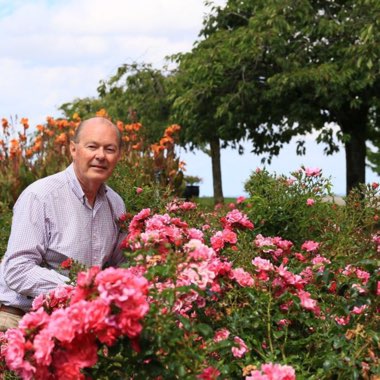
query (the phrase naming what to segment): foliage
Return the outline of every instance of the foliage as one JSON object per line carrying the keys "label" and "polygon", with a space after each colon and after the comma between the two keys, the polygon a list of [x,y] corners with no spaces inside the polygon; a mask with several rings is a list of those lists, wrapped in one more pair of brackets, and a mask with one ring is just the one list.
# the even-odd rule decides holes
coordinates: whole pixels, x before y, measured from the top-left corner
{"label": "foliage", "polygon": [[8,240],[10,232],[11,224],[11,220],[12,216],[11,212],[8,207],[6,207],[2,205],[0,205],[0,260],[6,251],[7,247]]}
{"label": "foliage", "polygon": [[[208,134],[217,134],[222,138],[238,139],[248,134],[254,152],[277,155],[283,144],[289,142],[291,138],[315,130],[320,132],[318,142],[327,143],[326,154],[334,153],[338,148],[336,137],[343,142],[347,153],[347,190],[361,182],[365,183],[365,141],[377,142],[378,131],[380,32],[379,23],[380,5],[376,0],[324,1],[305,1],[229,0],[224,7],[214,6],[204,22],[202,37],[193,50],[180,58],[187,70],[184,75],[188,90],[176,102],[185,104],[183,117],[188,121],[182,125],[186,128],[190,125],[194,140]],[[208,124],[212,131],[202,127],[197,131],[194,126],[202,119]],[[304,147],[301,138],[296,152],[303,153]],[[333,124],[337,125],[338,135],[334,133]]]}
{"label": "foliage", "polygon": [[367,255],[372,244],[372,236],[378,227],[377,222],[379,218],[378,187],[376,183],[361,186],[355,189],[345,198],[345,207],[337,205],[331,192],[331,184],[329,180],[323,177],[320,169],[303,167],[289,176],[272,174],[267,171],[259,169],[251,175],[245,184],[245,188],[250,196],[245,202],[249,208],[247,213],[255,224],[257,232],[267,236],[280,236],[299,244],[304,240],[321,240],[325,249],[330,251],[330,256],[338,257],[347,255],[360,257]]}
{"label": "foliage", "polygon": [[294,172],[290,178],[283,175],[270,174],[267,170],[257,169],[245,183],[245,189],[249,195],[249,200],[245,201],[249,207],[248,214],[256,227],[256,231],[266,236],[280,236],[299,244],[302,239],[311,240],[320,238],[331,216],[331,210],[336,205],[322,201],[327,197],[332,195],[330,191],[331,187],[330,181],[322,177],[321,170],[302,167],[299,171]]}
{"label": "foliage", "polygon": [[100,81],[98,88],[99,97],[95,98],[91,98],[75,99],[71,102],[65,103],[60,108],[64,113],[66,117],[70,118],[76,113],[85,118],[92,116],[100,109],[106,109],[111,118],[115,120],[122,120],[128,124],[142,123],[145,127],[141,132],[145,141],[149,143],[155,143],[162,135],[169,122],[169,115],[171,103],[168,96],[169,88],[171,84],[171,72],[164,68],[161,70],[152,68],[152,65],[143,63],[134,63],[121,65],[109,79]]}
{"label": "foliage", "polygon": [[184,179],[185,183],[189,185],[194,185],[198,184],[202,182],[202,178],[198,176],[186,175],[185,174]]}
{"label": "foliage", "polygon": [[[240,197],[227,206],[219,205],[213,209],[202,210],[199,204],[173,199],[158,213],[146,208],[131,217],[123,217],[120,222],[127,234],[123,244],[128,274],[146,279],[149,307],[142,321],[142,329],[136,338],[121,334],[112,344],[97,339],[97,357],[82,365],[82,375],[98,379],[131,378],[213,379],[240,378],[251,380],[272,378],[325,380],[330,379],[376,379],[379,375],[380,335],[379,303],[380,291],[380,245],[378,196],[379,186],[376,182],[348,196],[344,207],[325,202],[323,196],[329,193],[329,181],[323,178],[319,169],[302,168],[293,173],[293,178],[271,175],[264,170],[255,172],[247,182],[249,198]],[[28,355],[24,356],[21,348],[12,356],[3,348],[3,356],[8,366],[29,361],[33,366],[37,344],[30,332],[21,327],[21,332],[30,339]],[[89,296],[94,303],[98,298],[91,296],[94,287],[82,287],[86,278],[90,284],[91,275],[81,273],[73,294],[89,289]],[[47,326],[53,326],[57,316],[70,314],[76,300],[51,313]],[[53,342],[68,357],[71,344],[61,343],[67,338],[56,334]],[[269,217],[275,219],[280,226],[268,220],[263,225],[260,220]],[[115,294],[119,294],[120,282],[114,281]],[[123,314],[126,310],[121,306],[111,312]],[[67,361],[67,368],[75,367],[75,361]],[[12,339],[13,333],[7,333],[2,339]],[[56,358],[53,347],[51,367]],[[266,197],[270,202],[265,206],[262,202]],[[96,276],[107,277],[96,270]],[[294,241],[289,240],[290,233],[294,235]],[[84,347],[93,347],[84,341]]]}

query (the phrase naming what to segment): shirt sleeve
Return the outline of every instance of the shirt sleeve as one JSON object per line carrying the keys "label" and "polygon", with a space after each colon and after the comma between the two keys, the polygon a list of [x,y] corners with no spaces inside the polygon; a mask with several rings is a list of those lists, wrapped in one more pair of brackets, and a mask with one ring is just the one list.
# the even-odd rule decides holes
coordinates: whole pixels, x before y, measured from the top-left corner
{"label": "shirt sleeve", "polygon": [[[107,264],[115,267],[119,266],[127,260],[121,248],[121,244],[127,235],[128,232],[118,231],[118,235],[116,244],[114,249],[109,259]],[[112,189],[108,188],[110,192],[110,197],[109,201],[111,202],[110,206],[114,215],[114,219],[117,220],[120,216],[126,212],[125,204],[121,197],[115,192]]]}
{"label": "shirt sleeve", "polygon": [[117,243],[113,252],[110,258],[109,263],[110,266],[115,266],[115,267],[119,266],[125,262],[126,258],[121,248],[121,244],[125,238],[127,234],[127,232],[123,233],[122,232],[118,234],[118,238]]}
{"label": "shirt sleeve", "polygon": [[49,222],[46,212],[46,206],[37,195],[30,192],[26,192],[20,196],[14,207],[12,225],[7,251],[4,257],[4,279],[9,288],[25,296],[33,298],[42,293],[46,293],[60,285],[65,284],[69,279],[65,276],[52,269],[49,269],[46,261],[45,254],[49,240]]}

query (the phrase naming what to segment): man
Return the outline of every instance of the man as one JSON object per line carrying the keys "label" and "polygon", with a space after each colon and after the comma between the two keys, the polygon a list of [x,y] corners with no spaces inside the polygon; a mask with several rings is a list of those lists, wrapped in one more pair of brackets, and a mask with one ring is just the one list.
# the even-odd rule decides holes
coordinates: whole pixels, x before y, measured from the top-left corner
{"label": "man", "polygon": [[0,331],[17,326],[20,319],[31,307],[33,299],[41,293],[46,293],[58,286],[66,283],[69,279],[62,272],[60,265],[66,258],[71,258],[89,267],[120,264],[123,259],[119,246],[122,239],[116,221],[125,211],[124,203],[120,196],[104,183],[111,175],[120,157],[121,149],[121,134],[117,127],[106,118],[96,117],[82,122],[70,143],[70,150],[73,160],[72,164],[64,171],[36,181],[23,191],[14,207],[11,232],[6,253],[0,266]]}

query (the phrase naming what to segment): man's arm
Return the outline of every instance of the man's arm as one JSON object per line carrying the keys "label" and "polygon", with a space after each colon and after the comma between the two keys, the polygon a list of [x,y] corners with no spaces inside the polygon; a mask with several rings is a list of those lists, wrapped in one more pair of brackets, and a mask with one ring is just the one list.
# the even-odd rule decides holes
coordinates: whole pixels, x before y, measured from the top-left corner
{"label": "man's arm", "polygon": [[35,297],[42,293],[46,293],[69,280],[67,277],[51,269],[46,268],[42,266],[46,260],[46,251],[49,241],[49,221],[46,214],[46,205],[34,194],[30,192],[26,192],[19,197],[14,209],[11,232],[6,253],[4,257],[4,279],[9,288],[25,296]]}

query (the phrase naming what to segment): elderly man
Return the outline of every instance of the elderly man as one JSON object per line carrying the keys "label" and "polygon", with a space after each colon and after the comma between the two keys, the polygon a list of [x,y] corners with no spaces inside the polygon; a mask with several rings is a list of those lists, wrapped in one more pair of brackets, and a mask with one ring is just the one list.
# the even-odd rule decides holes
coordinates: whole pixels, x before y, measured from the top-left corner
{"label": "elderly man", "polygon": [[106,118],[96,117],[82,122],[70,143],[70,149],[73,160],[72,164],[64,171],[36,181],[23,191],[14,207],[12,227],[7,250],[0,267],[0,331],[17,326],[20,319],[31,307],[33,299],[41,293],[46,293],[58,286],[66,283],[68,279],[60,270],[60,264],[69,257],[89,267],[92,266],[119,265],[123,259],[119,246],[122,239],[116,221],[125,211],[124,203],[120,196],[104,183],[111,175],[120,157],[121,145],[121,134],[117,127]]}

